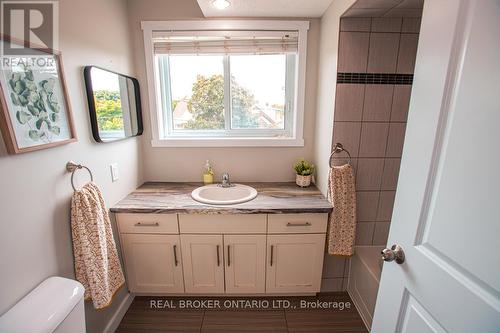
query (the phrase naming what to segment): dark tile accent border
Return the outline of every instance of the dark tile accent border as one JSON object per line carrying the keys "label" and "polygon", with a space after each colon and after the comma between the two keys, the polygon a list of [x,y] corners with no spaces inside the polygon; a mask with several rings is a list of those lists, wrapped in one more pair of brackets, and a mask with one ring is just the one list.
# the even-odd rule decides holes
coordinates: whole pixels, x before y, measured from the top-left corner
{"label": "dark tile accent border", "polygon": [[339,72],[337,76],[337,83],[352,84],[387,84],[410,85],[413,83],[413,74],[398,74],[376,73],[341,73]]}

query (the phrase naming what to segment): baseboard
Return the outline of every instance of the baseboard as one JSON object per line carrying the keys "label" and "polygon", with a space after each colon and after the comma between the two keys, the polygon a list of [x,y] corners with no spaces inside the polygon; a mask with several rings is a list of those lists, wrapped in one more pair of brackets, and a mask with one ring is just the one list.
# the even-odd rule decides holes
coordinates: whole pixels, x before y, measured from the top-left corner
{"label": "baseboard", "polygon": [[167,293],[163,294],[161,293],[134,293],[134,296],[142,296],[160,299],[164,299],[170,297],[183,297],[187,299],[195,297],[212,298],[225,298],[248,297],[263,297],[261,298],[270,297],[280,297],[287,298],[285,297],[305,296],[315,296],[320,292],[307,292],[303,293],[253,293],[247,294],[243,293],[239,294],[215,293],[211,294],[203,293],[196,294],[196,293]]}
{"label": "baseboard", "polygon": [[351,293],[352,292],[348,289],[347,288],[347,292],[353,303],[365,326],[369,333],[371,330],[371,321],[367,319],[367,310],[366,310],[359,304],[357,296]]}
{"label": "baseboard", "polygon": [[134,295],[127,293],[127,294],[122,301],[114,315],[111,318],[111,319],[103,331],[103,333],[114,333],[118,327],[121,321],[126,313],[132,302],[134,298]]}

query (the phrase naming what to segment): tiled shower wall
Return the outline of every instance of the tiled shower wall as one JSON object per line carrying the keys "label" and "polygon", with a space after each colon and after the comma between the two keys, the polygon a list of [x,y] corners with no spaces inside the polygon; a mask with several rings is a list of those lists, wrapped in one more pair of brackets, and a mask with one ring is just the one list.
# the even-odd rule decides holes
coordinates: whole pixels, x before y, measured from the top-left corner
{"label": "tiled shower wall", "polygon": [[[420,22],[420,18],[342,18],[339,45],[338,75],[334,116],[333,143],[340,142],[350,152],[356,175],[357,209],[357,228],[356,245],[386,245],[396,189],[407,118],[412,78],[416,55]],[[322,290],[329,291],[346,289],[349,269],[349,260],[339,257],[325,256]],[[333,164],[339,165],[346,162],[345,153],[340,153]]]}

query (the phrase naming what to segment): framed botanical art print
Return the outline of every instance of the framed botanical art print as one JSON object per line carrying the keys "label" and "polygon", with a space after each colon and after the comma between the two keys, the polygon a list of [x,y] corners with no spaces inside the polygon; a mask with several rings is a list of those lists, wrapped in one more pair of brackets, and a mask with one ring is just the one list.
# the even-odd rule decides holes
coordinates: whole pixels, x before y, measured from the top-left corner
{"label": "framed botanical art print", "polygon": [[[47,52],[33,49],[30,55],[1,55],[0,74],[0,127],[8,153],[14,154],[52,147],[76,141],[76,135],[65,82],[60,52],[56,51]],[[0,42],[3,50],[6,43],[23,47],[29,47],[22,42],[16,41],[6,36],[0,36]]]}

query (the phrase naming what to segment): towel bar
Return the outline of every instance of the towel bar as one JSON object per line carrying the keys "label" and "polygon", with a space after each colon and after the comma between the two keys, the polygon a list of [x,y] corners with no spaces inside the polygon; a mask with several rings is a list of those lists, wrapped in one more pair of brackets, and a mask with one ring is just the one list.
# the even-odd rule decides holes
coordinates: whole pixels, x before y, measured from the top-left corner
{"label": "towel bar", "polygon": [[333,167],[332,163],[332,159],[334,154],[337,153],[345,152],[348,156],[349,160],[348,162],[350,165],[352,160],[351,155],[348,150],[343,147],[342,143],[336,143],[332,152],[329,159],[329,165],[331,169]]}
{"label": "towel bar", "polygon": [[66,165],[66,169],[67,171],[72,173],[71,176],[71,184],[75,192],[76,190],[76,188],[74,184],[74,175],[76,170],[81,169],[86,169],[90,176],[92,182],[93,180],[93,175],[90,169],[87,167],[83,165],[74,163],[75,162],[69,161]]}

